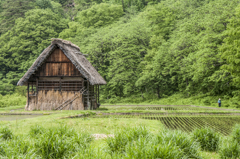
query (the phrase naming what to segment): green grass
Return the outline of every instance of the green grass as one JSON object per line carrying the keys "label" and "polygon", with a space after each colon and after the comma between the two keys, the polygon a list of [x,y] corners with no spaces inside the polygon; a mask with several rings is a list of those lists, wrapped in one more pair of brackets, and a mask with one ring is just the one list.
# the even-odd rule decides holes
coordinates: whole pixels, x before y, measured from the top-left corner
{"label": "green grass", "polygon": [[75,118],[61,119],[61,117],[65,117],[70,115],[77,114],[72,111],[73,112],[66,112],[44,116],[40,116],[35,118],[18,120],[14,121],[2,121],[1,120],[0,125],[4,125],[9,127],[13,132],[15,134],[25,134],[29,132],[31,127],[37,125],[47,128],[56,127],[63,125],[67,125],[72,127],[72,128],[76,129],[76,131],[84,130],[90,133],[105,134],[110,134],[115,130],[124,127],[144,126],[148,126],[149,129],[154,132],[162,129],[163,125],[158,121],[147,120],[141,119],[126,119],[108,118],[102,119],[100,120],[96,118]]}
{"label": "green grass", "polygon": [[[0,144],[0,156],[8,158],[48,158],[47,156],[54,158],[72,157],[81,158],[157,158],[172,158],[172,156],[184,157],[197,156],[194,158],[224,158],[224,156],[231,156],[231,151],[235,151],[234,157],[239,155],[239,144],[237,143],[239,126],[235,127],[234,131],[231,135],[231,129],[235,123],[240,123],[240,117],[237,115],[232,115],[232,113],[240,113],[240,110],[234,111],[230,109],[210,109],[215,107],[201,107],[179,106],[118,106],[101,106],[100,109],[93,111],[83,111],[79,110],[73,111],[69,110],[57,111],[24,111],[23,106],[15,106],[0,108],[0,113],[13,113],[20,114],[29,113],[46,114],[33,118],[10,121],[0,121],[0,138],[2,135],[2,144]],[[202,126],[212,126],[216,132],[221,132],[220,136],[219,149],[215,149],[211,152],[205,151],[211,149],[200,149],[200,142],[192,138],[193,134],[192,131],[196,129],[201,129]],[[88,136],[92,134],[109,134],[120,135],[115,138],[92,140],[85,144],[84,151],[75,151],[82,148],[75,140],[84,141],[79,138],[82,133]],[[86,116],[79,118],[69,118],[80,114],[90,114],[90,116]],[[104,115],[104,113],[129,113],[121,115]],[[114,151],[122,141],[121,151]],[[203,131],[199,137],[210,134]],[[230,147],[232,140],[236,145]],[[58,134],[64,132],[63,137]],[[66,134],[73,134],[71,137]],[[141,114],[133,114],[131,113],[143,113]],[[62,130],[67,127],[68,130]],[[208,144],[207,140],[204,144]],[[190,145],[194,145],[191,149]]]}
{"label": "green grass", "polygon": [[[82,119],[78,118],[74,119],[59,119],[60,114],[53,114],[53,116],[58,117],[54,120],[47,116],[36,118],[32,121],[17,121],[5,122],[4,127],[0,127],[0,138],[2,138],[0,149],[0,156],[4,158],[74,158],[118,158],[169,158],[198,158],[215,159],[229,157],[231,158],[231,151],[236,151],[234,157],[240,157],[239,149],[235,149],[234,145],[230,146],[232,142],[232,137],[221,137],[220,150],[215,149],[211,152],[200,150],[201,144],[193,137],[195,133],[191,134],[180,131],[181,130],[175,131],[165,129],[159,122],[137,119],[119,120],[114,118],[97,120],[89,118]],[[103,134],[112,134],[115,136],[111,138],[95,140],[91,135],[96,133]],[[50,125],[41,123],[40,121],[47,121],[43,123],[50,121],[54,122]],[[208,140],[203,142],[206,144],[212,144],[212,140]],[[201,136],[208,135],[205,131],[201,131]],[[62,120],[59,122],[55,121],[56,120]],[[236,148],[240,148],[238,144]]]}

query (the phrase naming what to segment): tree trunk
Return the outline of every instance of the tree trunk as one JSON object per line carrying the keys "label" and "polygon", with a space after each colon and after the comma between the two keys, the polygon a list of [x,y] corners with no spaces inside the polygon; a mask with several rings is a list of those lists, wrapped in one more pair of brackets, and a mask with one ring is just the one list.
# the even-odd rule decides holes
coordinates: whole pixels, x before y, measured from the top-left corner
{"label": "tree trunk", "polygon": [[141,88],[141,93],[142,99],[144,99],[143,92]]}
{"label": "tree trunk", "polygon": [[122,2],[123,12],[125,12],[124,3],[124,1],[122,0]]}
{"label": "tree trunk", "polygon": [[158,85],[157,87],[157,93],[159,100],[160,98],[160,89]]}

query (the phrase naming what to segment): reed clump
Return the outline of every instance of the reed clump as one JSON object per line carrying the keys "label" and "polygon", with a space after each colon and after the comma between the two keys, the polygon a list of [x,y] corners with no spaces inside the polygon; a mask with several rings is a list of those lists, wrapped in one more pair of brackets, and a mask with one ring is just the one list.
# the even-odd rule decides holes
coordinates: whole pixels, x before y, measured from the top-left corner
{"label": "reed clump", "polygon": [[238,124],[237,123],[234,127],[232,132],[229,137],[227,137],[223,138],[220,146],[219,153],[221,158],[225,159],[232,158],[230,159],[235,158],[240,158],[240,125]]}
{"label": "reed clump", "polygon": [[157,140],[154,141],[158,141],[156,142],[163,144],[170,145],[173,147],[175,147],[180,150],[181,150],[182,156],[182,157],[187,158],[201,158],[199,154],[200,151],[200,149],[201,151],[199,142],[196,141],[188,135],[188,134],[181,131],[173,131],[165,130],[159,134]]}
{"label": "reed clump", "polygon": [[108,148],[108,152],[113,158],[119,156],[117,157],[132,158],[201,158],[199,154],[200,150],[200,147],[198,143],[190,138],[188,135],[179,131],[165,131],[156,136],[151,133],[144,127],[138,127],[136,128],[127,128],[120,130],[114,134],[114,138],[108,138],[107,140]]}
{"label": "reed clump", "polygon": [[193,131],[192,135],[193,139],[194,139],[198,142],[200,143],[201,147],[203,150],[212,151],[217,151],[219,144],[219,142],[220,138],[219,133],[215,132],[213,129],[206,127],[207,128],[195,129],[195,131]]}

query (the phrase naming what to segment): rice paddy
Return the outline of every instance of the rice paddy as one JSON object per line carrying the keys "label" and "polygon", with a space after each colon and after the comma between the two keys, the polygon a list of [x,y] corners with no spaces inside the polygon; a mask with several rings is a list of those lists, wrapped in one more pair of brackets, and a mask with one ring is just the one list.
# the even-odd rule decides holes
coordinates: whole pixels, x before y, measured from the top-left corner
{"label": "rice paddy", "polygon": [[[151,120],[157,120],[161,122],[166,128],[174,130],[180,130],[186,132],[192,132],[193,130],[205,127],[209,127],[220,133],[224,135],[228,135],[231,133],[232,129],[236,124],[240,124],[240,113],[238,110],[234,110],[217,108],[206,107],[206,108],[201,107],[187,106],[130,106],[103,106],[107,111],[115,109],[116,110],[143,110],[147,112],[135,113],[136,112],[121,113],[101,113],[92,117],[97,118],[137,118]],[[155,109],[155,112],[150,111]],[[188,112],[182,112],[187,111]]]}

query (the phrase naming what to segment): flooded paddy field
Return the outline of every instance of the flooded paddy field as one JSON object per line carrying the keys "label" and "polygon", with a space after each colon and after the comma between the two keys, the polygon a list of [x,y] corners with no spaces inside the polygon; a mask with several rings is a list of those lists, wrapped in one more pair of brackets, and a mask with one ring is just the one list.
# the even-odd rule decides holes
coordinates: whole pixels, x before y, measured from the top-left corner
{"label": "flooded paddy field", "polygon": [[7,121],[18,120],[31,118],[35,118],[43,115],[0,115],[0,121]]}

